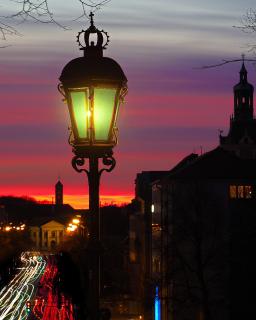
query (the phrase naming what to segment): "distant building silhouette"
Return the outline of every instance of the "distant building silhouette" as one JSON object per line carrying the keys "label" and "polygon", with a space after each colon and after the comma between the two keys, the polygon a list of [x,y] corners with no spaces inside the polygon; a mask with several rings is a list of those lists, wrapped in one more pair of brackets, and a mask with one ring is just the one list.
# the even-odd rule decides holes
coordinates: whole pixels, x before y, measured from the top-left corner
{"label": "distant building silhouette", "polygon": [[55,205],[58,206],[63,206],[63,185],[60,181],[59,179],[55,186]]}

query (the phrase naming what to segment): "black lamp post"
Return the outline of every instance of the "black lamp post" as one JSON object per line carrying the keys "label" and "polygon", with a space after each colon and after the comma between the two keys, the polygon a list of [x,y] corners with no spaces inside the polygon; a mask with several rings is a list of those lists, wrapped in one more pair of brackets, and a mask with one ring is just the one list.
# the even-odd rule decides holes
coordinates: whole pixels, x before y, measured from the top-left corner
{"label": "black lamp post", "polygon": [[[103,56],[103,51],[109,43],[109,36],[105,31],[97,29],[94,25],[93,16],[92,12],[90,15],[91,20],[89,28],[78,33],[77,40],[81,48],[84,52],[84,56],[70,61],[63,69],[60,78],[59,91],[63,94],[68,105],[71,122],[71,132],[69,142],[72,146],[74,155],[72,162],[73,168],[78,172],[86,172],[88,177],[89,187],[89,211],[92,218],[92,223],[90,233],[89,250],[90,254],[89,269],[89,280],[90,284],[89,293],[90,299],[88,307],[89,309],[89,318],[93,320],[99,319],[100,275],[99,271],[100,259],[100,234],[99,211],[99,191],[100,177],[103,171],[109,172],[113,170],[116,163],[114,158],[112,149],[117,143],[117,129],[116,125],[119,106],[123,101],[124,97],[127,92],[127,79],[119,64],[112,59]],[[85,159],[89,159],[89,169],[82,168],[85,164]],[[102,162],[102,168],[99,167],[99,158]],[[93,37],[96,38],[96,43],[90,39]],[[83,34],[83,45],[81,40]]]}

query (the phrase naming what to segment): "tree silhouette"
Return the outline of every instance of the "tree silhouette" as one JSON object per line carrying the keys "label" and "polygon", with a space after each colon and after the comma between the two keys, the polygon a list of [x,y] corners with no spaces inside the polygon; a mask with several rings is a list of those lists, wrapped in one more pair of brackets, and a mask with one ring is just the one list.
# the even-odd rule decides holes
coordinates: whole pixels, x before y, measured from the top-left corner
{"label": "tree silhouette", "polygon": [[242,26],[237,27],[239,28],[246,32],[256,32],[256,10],[255,10],[251,8],[249,9],[248,9],[246,13],[243,15],[241,20]]}
{"label": "tree silhouette", "polygon": [[163,238],[164,247],[162,248],[163,262],[162,268],[163,274],[162,282],[164,288],[162,299],[166,300],[166,305],[170,307],[169,312],[181,319],[193,319],[198,318],[206,320],[225,318],[224,317],[228,301],[224,299],[228,296],[226,290],[228,284],[227,263],[228,242],[225,236],[226,229],[223,209],[219,206],[218,196],[213,197],[205,185],[199,182],[193,181],[179,184],[173,188],[170,201],[172,209],[167,208],[162,222]]}
{"label": "tree silhouette", "polygon": [[[239,26],[234,26],[234,27],[239,29],[246,33],[252,33],[256,32],[256,10],[255,10],[251,8],[246,11],[246,13],[242,16],[241,21],[241,25]],[[254,44],[248,44],[249,52],[255,52],[256,48],[256,45]]]}
{"label": "tree silhouette", "polygon": [[[32,21],[38,23],[53,24],[65,30],[69,28],[62,24],[55,19],[54,14],[51,9],[51,0],[13,0],[17,5],[17,11],[14,13],[0,18],[0,35],[1,40],[7,40],[11,36],[16,36],[20,35],[18,30],[17,23],[15,26],[15,21],[22,23],[29,21]],[[80,3],[81,7],[82,13],[76,20],[83,18],[89,19],[89,12],[94,12],[100,9],[109,2],[112,0],[103,0],[99,1],[89,0],[86,1],[82,0],[72,0],[75,4],[75,2]],[[4,45],[0,47],[1,48],[7,47],[9,45]]]}

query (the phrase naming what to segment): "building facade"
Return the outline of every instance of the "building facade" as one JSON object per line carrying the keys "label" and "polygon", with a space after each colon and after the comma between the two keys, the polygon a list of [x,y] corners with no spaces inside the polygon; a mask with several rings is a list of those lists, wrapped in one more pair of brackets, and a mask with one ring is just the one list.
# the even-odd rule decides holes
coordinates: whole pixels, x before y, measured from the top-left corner
{"label": "building facade", "polygon": [[220,142],[217,148],[202,155],[190,154],[177,165],[163,178],[154,182],[152,186],[152,204],[154,208],[152,215],[152,231],[153,236],[152,251],[153,280],[160,289],[161,312],[161,319],[184,320],[215,320],[239,319],[256,316],[253,300],[253,289],[256,284],[256,279],[254,271],[256,264],[253,253],[256,246],[256,169],[255,151],[256,141],[256,122],[253,115],[253,86],[247,82],[247,72],[243,63],[240,73],[240,81],[234,88],[234,114],[230,120],[230,129],[227,136],[220,135]]}
{"label": "building facade", "polygon": [[40,250],[53,251],[62,243],[66,234],[66,226],[60,222],[55,220],[50,220],[49,218],[47,222],[47,220],[42,223],[38,223],[37,225],[31,226],[29,227],[31,239],[36,249]]}
{"label": "building facade", "polygon": [[159,179],[165,175],[168,171],[143,171],[137,175],[135,182],[135,196],[129,216],[129,260],[130,288],[132,296],[137,300],[142,314],[144,314],[145,318],[149,320],[153,318],[154,293],[152,279],[152,206],[151,208],[152,199],[151,183],[157,179]]}

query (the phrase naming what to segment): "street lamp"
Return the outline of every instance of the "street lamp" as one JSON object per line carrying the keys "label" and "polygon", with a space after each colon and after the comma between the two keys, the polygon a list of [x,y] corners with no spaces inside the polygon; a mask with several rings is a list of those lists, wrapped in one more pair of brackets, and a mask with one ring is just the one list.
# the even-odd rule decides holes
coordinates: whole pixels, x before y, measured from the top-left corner
{"label": "street lamp", "polygon": [[[97,29],[94,24],[93,18],[94,14],[90,13],[90,27],[78,33],[77,39],[80,49],[84,51],[84,56],[70,61],[63,69],[60,78],[61,83],[58,87],[68,105],[71,123],[70,135],[69,142],[73,148],[74,155],[72,162],[73,168],[78,172],[86,172],[88,177],[89,187],[89,211],[92,218],[92,222],[90,234],[89,251],[91,254],[91,263],[89,267],[90,289],[90,294],[91,300],[89,304],[90,319],[98,319],[99,315],[99,275],[100,253],[99,195],[99,191],[100,177],[103,171],[109,172],[113,170],[116,163],[114,158],[112,149],[117,143],[117,119],[119,106],[122,103],[127,92],[127,78],[119,65],[115,60],[103,56],[103,51],[107,46],[109,42],[109,36],[105,31]],[[85,164],[85,159],[89,159],[89,169],[82,168]],[[99,158],[102,162],[102,169],[99,165]]]}

